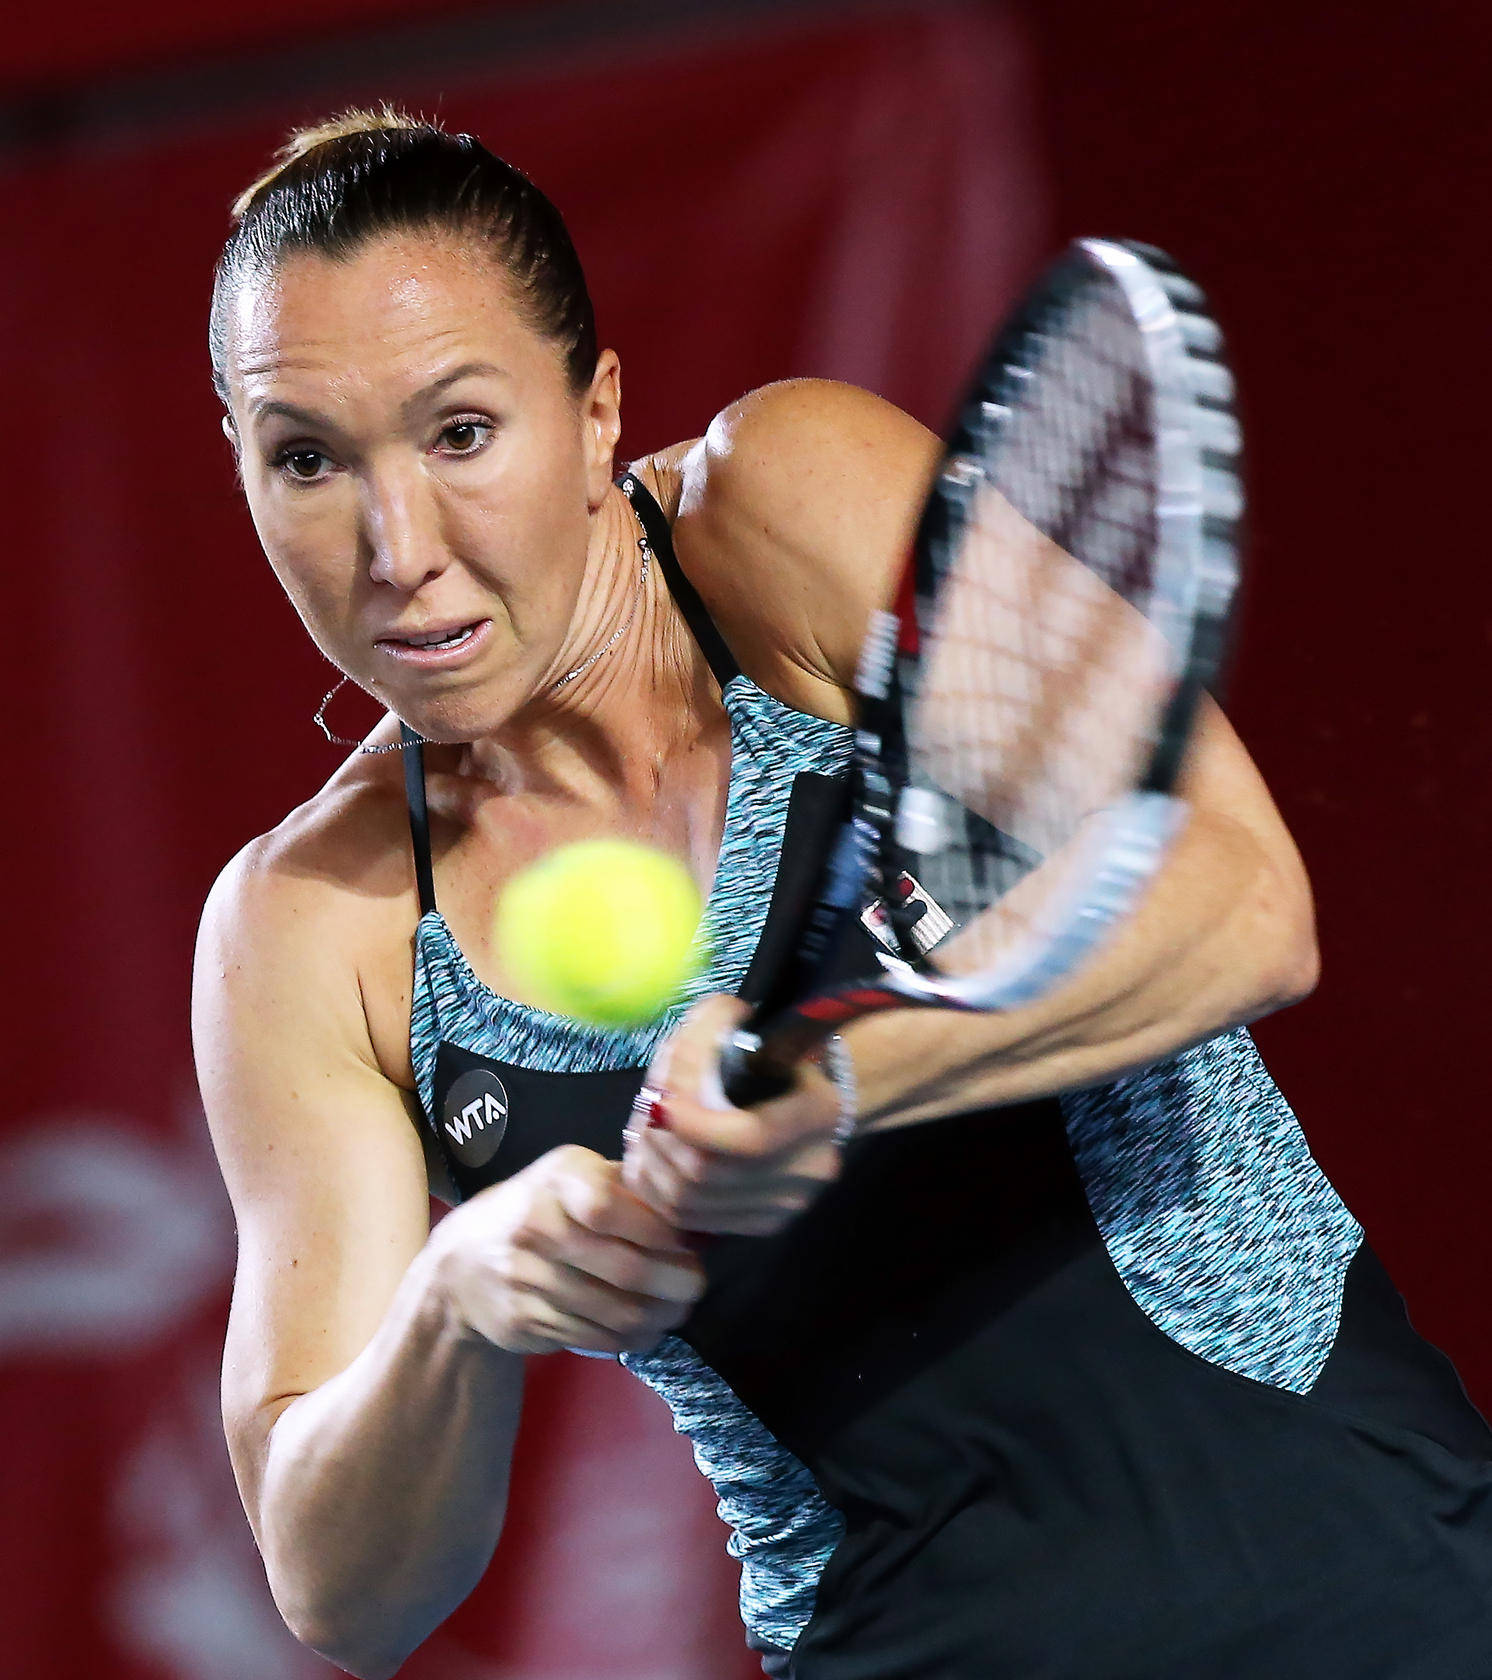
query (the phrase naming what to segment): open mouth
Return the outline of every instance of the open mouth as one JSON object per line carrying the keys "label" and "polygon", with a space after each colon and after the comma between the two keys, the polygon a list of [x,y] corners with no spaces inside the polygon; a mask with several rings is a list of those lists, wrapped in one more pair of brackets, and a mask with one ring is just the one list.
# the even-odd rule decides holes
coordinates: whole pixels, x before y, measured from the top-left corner
{"label": "open mouth", "polygon": [[468,650],[474,650],[483,639],[492,622],[485,618],[470,623],[402,636],[386,636],[378,639],[377,646],[386,654],[397,660],[424,665],[442,664],[463,658]]}
{"label": "open mouth", "polygon": [[471,639],[478,627],[476,622],[453,629],[433,632],[425,635],[383,639],[384,645],[395,647],[405,647],[418,650],[455,648]]}

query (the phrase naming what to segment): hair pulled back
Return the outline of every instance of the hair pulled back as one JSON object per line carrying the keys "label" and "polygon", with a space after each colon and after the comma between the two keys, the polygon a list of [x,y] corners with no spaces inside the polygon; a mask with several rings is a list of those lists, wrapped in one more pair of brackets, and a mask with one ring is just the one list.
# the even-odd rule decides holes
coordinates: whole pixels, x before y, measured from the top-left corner
{"label": "hair pulled back", "polygon": [[226,404],[226,345],[231,302],[242,284],[268,276],[288,256],[309,252],[337,261],[349,259],[370,241],[387,234],[442,232],[482,245],[507,274],[515,303],[531,326],[561,348],[571,389],[585,390],[595,369],[597,342],[592,305],[575,249],[556,206],[519,170],[491,153],[471,135],[448,133],[437,124],[384,106],[376,111],[352,110],[310,128],[295,131],[277,154],[274,167],[242,193],[232,207],[237,225],[226,243],[215,270],[209,332],[214,385]]}

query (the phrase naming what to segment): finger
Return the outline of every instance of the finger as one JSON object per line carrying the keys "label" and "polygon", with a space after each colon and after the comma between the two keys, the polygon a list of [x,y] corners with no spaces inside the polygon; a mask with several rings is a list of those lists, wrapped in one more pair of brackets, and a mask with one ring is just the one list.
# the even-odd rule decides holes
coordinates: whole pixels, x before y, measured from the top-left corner
{"label": "finger", "polygon": [[649,1177],[647,1186],[650,1202],[668,1219],[681,1224],[680,1216],[694,1214],[712,1215],[759,1206],[767,1208],[802,1207],[836,1177],[837,1160],[813,1159],[804,1170],[771,1173],[756,1181],[725,1186],[687,1184],[661,1171]]}
{"label": "finger", "polygon": [[730,1177],[722,1183],[711,1176],[700,1181],[681,1169],[666,1147],[671,1140],[660,1138],[656,1145],[650,1137],[647,1147],[639,1150],[631,1166],[634,1188],[665,1218],[683,1230],[701,1232],[756,1232],[764,1221],[778,1223],[800,1211],[838,1175],[842,1153],[832,1144],[813,1143],[795,1150],[788,1161],[769,1164],[729,1161]]}
{"label": "finger", "polygon": [[696,1256],[679,1239],[676,1228],[670,1227],[678,1247],[668,1254],[642,1249],[618,1239],[599,1236],[573,1224],[546,1257],[619,1292],[661,1302],[692,1304],[704,1290],[704,1275]]}
{"label": "finger", "polygon": [[719,1048],[729,1033],[747,1019],[751,1011],[740,999],[724,994],[714,994],[698,1001],[663,1043],[650,1068],[647,1085],[699,1094],[713,1106],[728,1106],[719,1085]]}
{"label": "finger", "polygon": [[[635,1191],[643,1180],[644,1165],[654,1169],[646,1177],[656,1183],[661,1168],[683,1189],[694,1188],[703,1196],[748,1194],[765,1185],[800,1177],[822,1182],[837,1175],[840,1150],[822,1129],[815,1135],[798,1137],[777,1149],[759,1154],[729,1153],[697,1147],[673,1132],[657,1129],[645,1133],[635,1144],[624,1167],[624,1181]],[[651,1206],[657,1207],[651,1196],[644,1196]]]}
{"label": "finger", "polygon": [[673,1228],[685,1233],[692,1229],[685,1203],[687,1188],[670,1160],[650,1141],[633,1151],[626,1165],[627,1180],[631,1189]]}
{"label": "finger", "polygon": [[546,1281],[543,1297],[552,1310],[574,1320],[585,1322],[629,1344],[639,1339],[655,1338],[686,1320],[694,1298],[680,1300],[660,1298],[615,1287],[587,1271],[557,1263]]}
{"label": "finger", "polygon": [[723,1198],[758,1195],[767,1172],[761,1163],[713,1155],[686,1144],[663,1129],[653,1128],[642,1133],[629,1150],[623,1169],[626,1185],[671,1226],[688,1232],[704,1229],[690,1216],[702,1206],[718,1204]]}
{"label": "finger", "polygon": [[711,1196],[676,1188],[664,1180],[648,1184],[649,1197],[682,1231],[698,1236],[735,1235],[763,1236],[775,1233],[798,1215],[822,1188],[822,1184],[780,1183],[754,1195],[738,1194]]}
{"label": "finger", "polygon": [[544,1354],[563,1350],[611,1355],[632,1351],[648,1351],[677,1324],[661,1319],[625,1333],[620,1330],[580,1315],[563,1311],[549,1303],[537,1302],[523,1327],[512,1335],[507,1344],[512,1352]]}
{"label": "finger", "polygon": [[594,1157],[595,1165],[588,1163],[583,1171],[558,1171],[553,1186],[554,1199],[576,1226],[602,1237],[614,1238],[662,1256],[688,1253],[677,1231],[625,1186],[618,1164]]}
{"label": "finger", "polygon": [[[793,1103],[805,1081],[797,1080],[791,1092],[749,1111],[731,1107],[720,1083],[720,1050],[729,1035],[750,1013],[739,998],[718,994],[699,1001],[659,1049],[634,1107],[634,1130],[661,1125],[686,1132],[691,1142],[727,1153],[762,1155],[801,1136],[803,1113]],[[712,1121],[714,1115],[732,1118]]]}
{"label": "finger", "polygon": [[[561,1251],[553,1252],[536,1240],[509,1253],[501,1269],[508,1324],[524,1342],[524,1350],[533,1350],[532,1338],[560,1318],[565,1321],[559,1345],[571,1345],[572,1321],[581,1321],[630,1345],[656,1336],[684,1321],[704,1286],[703,1270],[693,1261],[686,1275],[683,1268],[666,1265],[659,1270],[628,1245],[599,1239],[572,1227]],[[514,1345],[510,1335],[502,1335],[504,1345]]]}
{"label": "finger", "polygon": [[665,1114],[658,1122],[636,1136],[623,1163],[623,1182],[630,1185],[633,1181],[631,1174],[636,1162],[654,1161],[664,1164],[680,1182],[693,1184],[739,1182],[760,1171],[760,1163],[754,1159],[721,1153],[699,1147],[686,1141],[672,1129]]}
{"label": "finger", "polygon": [[839,1120],[839,1098],[833,1087],[817,1068],[804,1068],[791,1091],[751,1110],[708,1106],[683,1091],[666,1090],[661,1097],[662,1127],[680,1141],[713,1156],[736,1157],[745,1160],[766,1160],[795,1148],[807,1139],[831,1137]]}

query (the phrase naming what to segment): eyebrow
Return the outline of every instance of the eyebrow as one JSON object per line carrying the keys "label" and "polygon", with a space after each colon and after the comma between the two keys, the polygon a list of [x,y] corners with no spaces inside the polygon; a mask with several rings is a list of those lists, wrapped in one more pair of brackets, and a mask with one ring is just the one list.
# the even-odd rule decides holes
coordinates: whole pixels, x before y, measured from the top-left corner
{"label": "eyebrow", "polygon": [[[401,405],[401,414],[407,416],[452,386],[469,377],[493,377],[506,380],[512,377],[506,370],[494,364],[480,361],[468,361],[447,372],[414,394]],[[282,417],[314,428],[332,430],[337,428],[325,416],[283,400],[250,401],[250,417],[255,422],[272,417]]]}
{"label": "eyebrow", "polygon": [[430,398],[441,393],[451,386],[466,378],[483,376],[509,380],[512,376],[504,369],[494,364],[481,361],[468,361],[449,371],[415,394],[402,405],[402,412],[408,414]]}

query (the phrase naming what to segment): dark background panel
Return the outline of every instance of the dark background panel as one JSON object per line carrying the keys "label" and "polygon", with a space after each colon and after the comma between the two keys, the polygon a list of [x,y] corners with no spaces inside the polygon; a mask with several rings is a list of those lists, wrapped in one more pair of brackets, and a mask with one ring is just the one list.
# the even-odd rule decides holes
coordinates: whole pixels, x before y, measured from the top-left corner
{"label": "dark background panel", "polygon": [[1492,181],[1492,131],[1481,87],[1492,52],[1492,22],[1483,8],[1440,3],[1388,10],[1319,3],[1102,6],[1086,0],[1050,0],[1030,13],[1039,38],[1060,233],[1112,229],[1166,246],[1202,276],[1232,343],[1248,434],[1251,569],[1229,707],[1268,777],[1312,870],[1323,954],[1323,983],[1310,1002],[1262,1025],[1257,1035],[1327,1168],[1368,1227],[1424,1330],[1452,1348],[1475,1395],[1492,1404],[1492,1361],[1484,1303],[1492,1271],[1486,1211],[1492,1168],[1484,1090],[1492,816],[1486,676],[1492,653],[1492,591],[1486,558],[1486,395],[1492,375],[1487,283],[1492,236],[1480,206]]}

